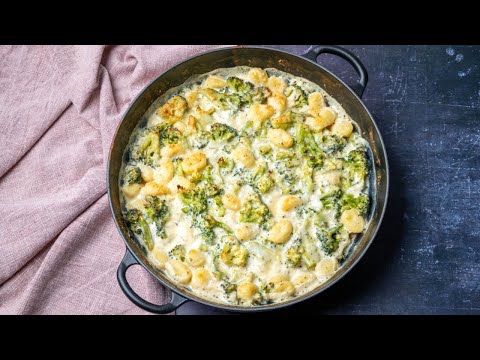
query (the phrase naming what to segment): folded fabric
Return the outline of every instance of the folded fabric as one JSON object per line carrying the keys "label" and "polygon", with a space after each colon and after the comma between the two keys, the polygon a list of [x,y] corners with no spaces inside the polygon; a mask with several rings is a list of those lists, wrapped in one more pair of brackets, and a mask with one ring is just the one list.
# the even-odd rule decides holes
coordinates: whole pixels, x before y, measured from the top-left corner
{"label": "folded fabric", "polygon": [[[125,247],[111,217],[106,191],[106,163],[113,133],[130,102],[149,81],[177,62],[215,46],[0,46],[0,314],[141,314],[146,313],[130,302],[121,291],[116,281],[116,270],[125,252]],[[169,294],[153,277],[137,266],[128,271],[127,276],[135,290],[151,302],[162,303],[167,301]]]}

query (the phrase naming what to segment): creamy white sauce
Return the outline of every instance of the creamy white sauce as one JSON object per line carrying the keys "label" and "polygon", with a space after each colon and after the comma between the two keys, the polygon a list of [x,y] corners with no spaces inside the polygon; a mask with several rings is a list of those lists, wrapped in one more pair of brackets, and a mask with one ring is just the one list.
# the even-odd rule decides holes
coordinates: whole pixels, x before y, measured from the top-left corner
{"label": "creamy white sauce", "polygon": [[[284,212],[279,209],[279,200],[282,196],[282,190],[276,186],[270,191],[261,195],[262,200],[268,207],[272,215],[272,224],[282,220],[289,220],[293,226],[293,235],[285,244],[275,245],[266,240],[268,231],[256,224],[250,224],[256,237],[242,243],[249,253],[245,267],[228,266],[218,260],[217,265],[228,277],[231,284],[251,282],[261,288],[273,277],[281,275],[292,281],[299,276],[307,274],[314,275],[307,283],[295,285],[295,296],[309,292],[330,278],[332,274],[324,274],[321,270],[307,269],[304,265],[295,268],[285,263],[285,254],[296,239],[309,235],[315,239],[316,235],[316,227],[309,215],[299,216],[297,208]],[[154,224],[150,224],[150,228],[156,248],[162,249],[167,253],[178,245],[183,245],[186,251],[200,248],[204,242],[198,229],[193,226],[191,217],[181,211],[185,206],[173,191],[172,181],[170,187],[172,194],[160,196],[167,201],[171,215],[165,226],[166,238],[157,237]],[[231,69],[220,69],[191,79],[181,86],[170,90],[163,96],[157,99],[146,114],[147,128],[160,124],[165,121],[156,114],[156,110],[174,95],[188,96],[189,92],[210,75],[225,79],[232,75],[249,82],[248,72],[249,68],[240,67]],[[313,177],[314,187],[313,191],[307,191],[304,187],[297,196],[302,200],[301,208],[321,211],[324,222],[333,227],[337,222],[334,211],[324,211],[320,197],[338,188],[338,186],[330,184],[328,179],[332,170],[314,171]],[[223,282],[215,277],[214,254],[219,246],[203,251],[206,261],[203,267],[211,273],[209,284],[201,288],[184,285],[199,296],[216,302],[249,306],[249,301],[239,302],[234,293],[226,294],[222,287]],[[280,77],[289,84],[298,84],[309,93],[320,92],[328,104],[337,114],[337,119],[346,119],[353,121],[336,100],[329,96],[322,88],[304,79],[298,78],[274,69],[266,69],[267,75]],[[217,110],[211,114],[211,123],[217,122],[227,124],[240,131],[247,123],[248,109],[235,113],[229,110]],[[206,155],[209,164],[216,164],[220,157],[232,157],[223,151],[226,143],[210,141],[204,149],[187,149],[177,156],[184,158],[193,152],[201,151]],[[249,185],[237,186],[238,179],[233,173],[223,176],[223,193],[235,193],[243,205],[247,197],[254,192]],[[252,137],[251,148],[258,164],[266,161],[273,177],[279,177],[271,161],[265,158],[258,149],[270,142],[264,137]],[[357,148],[367,148],[369,144],[357,133],[358,127],[355,123],[353,135],[341,153],[342,157]],[[320,261],[329,257],[341,260],[344,254],[352,243],[348,235],[340,243],[338,249],[330,257],[318,247]],[[226,209],[224,217],[215,216],[234,231],[241,223],[239,217],[240,212]],[[141,209],[144,197],[141,191],[137,196],[130,198],[122,196],[123,206],[127,209]],[[357,196],[368,191],[368,182],[358,178],[358,182],[346,190],[347,193]],[[265,300],[277,302],[285,300],[292,295],[264,293]],[[197,105],[204,110],[211,108],[212,104],[207,98],[199,96]],[[181,119],[185,125],[189,115],[199,116],[195,107],[188,109]],[[225,231],[217,228],[215,232],[218,239],[226,235]],[[138,130],[134,130],[129,148],[135,145],[134,140]],[[294,111],[308,113],[308,105]],[[293,171],[299,174],[303,162]],[[291,135],[295,136],[294,128],[287,130]],[[289,97],[288,108],[294,105]],[[328,135],[330,130],[326,129],[321,132]],[[280,151],[272,145],[273,153]],[[272,117],[280,115],[277,111]],[[238,163],[236,168],[243,168]],[[121,175],[125,171],[122,166]],[[143,164],[137,164],[142,169]]]}

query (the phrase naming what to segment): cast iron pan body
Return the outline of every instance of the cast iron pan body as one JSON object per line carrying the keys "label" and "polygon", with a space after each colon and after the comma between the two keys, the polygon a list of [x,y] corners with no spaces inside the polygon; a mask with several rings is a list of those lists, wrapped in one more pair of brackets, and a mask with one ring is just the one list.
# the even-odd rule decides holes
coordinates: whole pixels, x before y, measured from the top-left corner
{"label": "cast iron pan body", "polygon": [[[305,300],[322,292],[339,280],[358,262],[374,239],[380,225],[387,204],[389,177],[387,158],[383,142],[374,120],[360,99],[362,95],[368,79],[367,73],[361,62],[347,50],[334,46],[315,46],[302,57],[274,49],[241,46],[243,47],[225,48],[204,53],[177,64],[152,81],[137,97],[126,112],[116,131],[110,151],[107,175],[108,196],[115,223],[127,247],[126,253],[118,269],[117,275],[120,286],[127,297],[140,308],[153,313],[170,313],[187,301],[191,300],[222,309],[244,312],[256,312],[283,308]],[[153,101],[171,88],[180,85],[192,75],[205,73],[220,68],[236,67],[245,66],[265,68],[275,68],[307,79],[318,84],[340,103],[348,114],[356,121],[362,130],[361,134],[369,143],[372,150],[369,154],[371,164],[370,175],[370,190],[371,204],[368,216],[368,225],[366,231],[356,240],[357,244],[341,268],[333,277],[310,292],[285,302],[255,307],[245,307],[215,303],[198,297],[187,289],[173,283],[158,270],[148,262],[144,252],[131,235],[122,217],[119,188],[119,175],[123,154],[133,130]],[[150,303],[138,296],[132,289],[126,279],[126,271],[133,264],[140,264],[158,279],[160,283],[172,290],[172,297],[169,303],[160,305]],[[355,69],[359,76],[357,84],[351,88],[330,72],[316,63],[316,57],[323,52],[336,55],[348,61]]]}

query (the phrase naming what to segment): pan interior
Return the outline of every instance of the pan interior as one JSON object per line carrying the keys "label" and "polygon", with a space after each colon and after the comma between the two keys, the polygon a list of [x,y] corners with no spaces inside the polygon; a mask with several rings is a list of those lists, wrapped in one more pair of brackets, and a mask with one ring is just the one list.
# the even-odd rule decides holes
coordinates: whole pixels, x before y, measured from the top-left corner
{"label": "pan interior", "polygon": [[[388,167],[382,140],[375,123],[363,104],[358,98],[344,83],[322,67],[306,59],[280,51],[263,48],[229,48],[206,53],[190,59],[177,65],[161,75],[145,88],[135,100],[125,114],[115,136],[110,155],[108,176],[109,186],[109,196],[115,221],[127,246],[144,267],[165,285],[179,293],[199,302],[221,308],[240,311],[265,310],[287,306],[310,297],[326,289],[345,275],[362,256],[374,238],[380,224],[386,204],[388,181]],[[169,281],[162,273],[148,262],[142,248],[130,237],[122,217],[118,184],[118,176],[122,161],[122,155],[128,143],[130,135],[141,118],[154,101],[171,88],[180,85],[192,76],[202,74],[220,68],[236,67],[243,66],[266,68],[274,68],[311,81],[319,85],[340,103],[345,110],[359,125],[361,136],[367,140],[371,149],[369,153],[371,168],[369,180],[371,204],[368,215],[368,225],[364,233],[356,239],[356,246],[351,248],[351,252],[341,268],[334,276],[309,293],[281,303],[248,308],[211,302],[201,298]]]}

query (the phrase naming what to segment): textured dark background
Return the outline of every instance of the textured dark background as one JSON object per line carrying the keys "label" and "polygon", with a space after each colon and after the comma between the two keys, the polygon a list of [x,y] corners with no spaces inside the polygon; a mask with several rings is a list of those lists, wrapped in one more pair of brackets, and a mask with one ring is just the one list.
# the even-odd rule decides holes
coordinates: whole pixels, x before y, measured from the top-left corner
{"label": "textured dark background", "polygon": [[[345,46],[358,56],[368,69],[370,79],[363,100],[376,120],[386,145],[390,166],[391,185],[389,202],[385,218],[376,239],[362,260],[344,279],[321,295],[281,312],[291,314],[480,314],[480,60],[480,46]],[[330,55],[322,55],[318,61],[349,84],[353,84],[357,77],[347,62]],[[226,314],[209,307],[193,303],[188,303],[177,310],[177,314]],[[275,45],[274,47],[302,55],[309,49],[309,45]]]}

